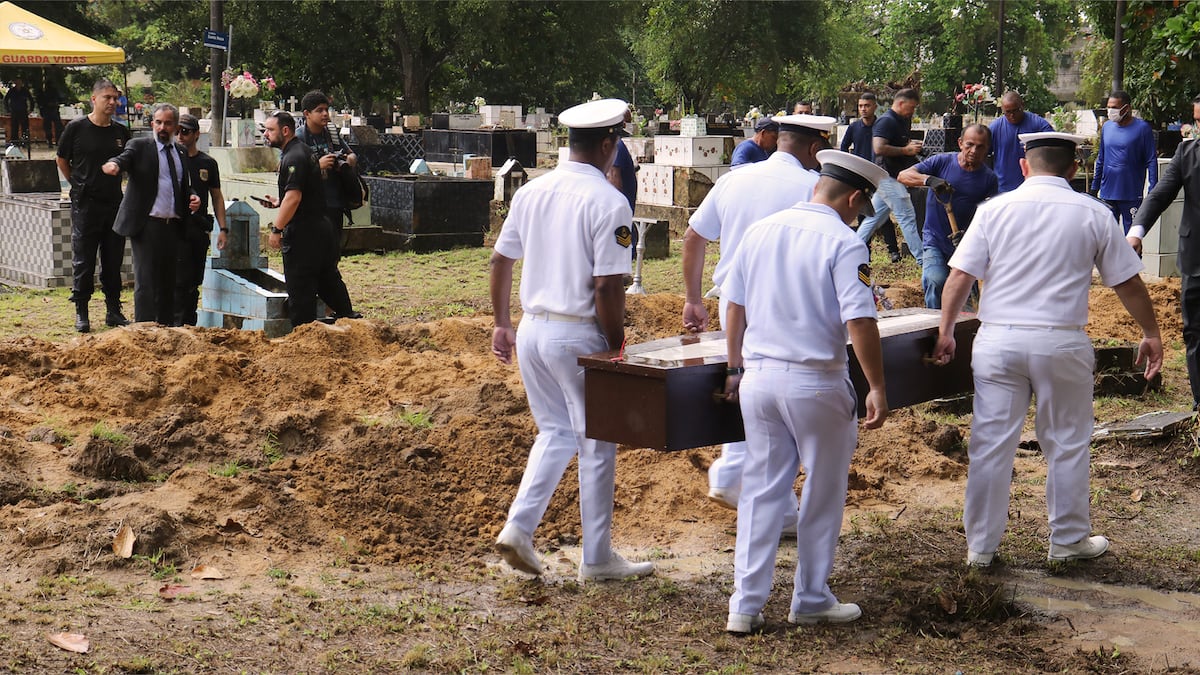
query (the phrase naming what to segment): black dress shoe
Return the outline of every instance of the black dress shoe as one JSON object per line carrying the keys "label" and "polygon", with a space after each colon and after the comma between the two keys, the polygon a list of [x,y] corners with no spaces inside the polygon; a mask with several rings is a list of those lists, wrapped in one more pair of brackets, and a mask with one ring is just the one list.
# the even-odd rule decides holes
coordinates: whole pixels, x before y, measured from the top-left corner
{"label": "black dress shoe", "polygon": [[90,321],[86,315],[77,315],[74,326],[76,331],[82,333],[86,333],[90,332]]}
{"label": "black dress shoe", "polygon": [[901,259],[901,255],[899,251],[890,252],[890,259],[892,263],[898,263]]}
{"label": "black dress shoe", "polygon": [[130,325],[131,322],[120,312],[108,312],[105,319],[106,325],[110,327],[118,327]]}

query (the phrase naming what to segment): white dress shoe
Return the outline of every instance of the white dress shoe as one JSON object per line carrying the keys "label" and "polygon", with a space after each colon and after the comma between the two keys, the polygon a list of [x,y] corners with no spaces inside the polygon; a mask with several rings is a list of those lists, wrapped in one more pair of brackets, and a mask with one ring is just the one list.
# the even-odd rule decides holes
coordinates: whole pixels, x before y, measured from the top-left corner
{"label": "white dress shoe", "polygon": [[578,578],[580,582],[591,581],[621,580],[648,576],[654,572],[654,566],[652,562],[629,562],[614,550],[608,562],[594,565],[581,564],[579,569]]}
{"label": "white dress shoe", "polygon": [[541,563],[534,550],[531,536],[522,532],[514,525],[510,523],[503,528],[496,541],[496,548],[506,562],[515,569],[533,575],[541,575],[543,571]]}
{"label": "white dress shoe", "polygon": [[709,489],[708,494],[708,499],[714,503],[724,508],[737,510],[739,494],[735,489],[716,488],[714,487]]}
{"label": "white dress shoe", "polygon": [[1104,536],[1096,535],[1090,537],[1086,537],[1075,544],[1063,545],[1051,543],[1049,548],[1048,561],[1065,561],[1089,559],[1095,558],[1106,552],[1109,547],[1109,542]]}
{"label": "white dress shoe", "polygon": [[740,634],[749,634],[757,631],[765,625],[765,620],[761,612],[755,615],[735,613],[730,613],[727,620],[726,631],[731,633]]}
{"label": "white dress shoe", "polygon": [[859,606],[853,603],[835,603],[828,608],[817,612],[805,613],[790,612],[788,619],[789,623],[801,625],[824,623],[846,623],[851,622],[861,617],[862,612]]}
{"label": "white dress shoe", "polygon": [[972,551],[968,551],[966,563],[969,567],[984,568],[990,567],[993,561],[994,556],[994,552],[990,553],[983,553]]}

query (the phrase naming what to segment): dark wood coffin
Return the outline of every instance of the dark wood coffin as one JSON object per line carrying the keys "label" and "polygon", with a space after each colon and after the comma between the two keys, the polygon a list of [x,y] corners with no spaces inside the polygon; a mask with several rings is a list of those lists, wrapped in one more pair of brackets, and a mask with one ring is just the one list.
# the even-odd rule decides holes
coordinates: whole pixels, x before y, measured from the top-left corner
{"label": "dark wood coffin", "polygon": [[[679,450],[745,440],[739,406],[722,400],[727,356],[723,331],[673,337],[627,347],[624,359],[614,360],[614,351],[579,357],[578,363],[585,368],[586,434],[591,438],[642,448]],[[956,327],[957,357],[950,365],[938,367],[927,362],[936,341],[940,313],[936,310],[904,309],[882,312],[879,320],[888,404],[894,409],[971,392],[974,388],[970,368],[971,347],[979,322],[973,315],[961,314]],[[866,380],[849,344],[850,376],[858,395],[860,417],[865,414]]]}

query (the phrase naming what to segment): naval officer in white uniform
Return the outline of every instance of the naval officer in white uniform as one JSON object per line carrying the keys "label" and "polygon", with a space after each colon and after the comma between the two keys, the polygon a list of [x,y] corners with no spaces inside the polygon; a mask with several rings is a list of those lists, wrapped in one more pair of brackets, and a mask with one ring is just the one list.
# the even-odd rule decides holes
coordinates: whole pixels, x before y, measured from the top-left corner
{"label": "naval officer in white uniform", "polygon": [[752,633],[764,624],[762,612],[771,588],[778,545],[778,522],[794,512],[794,483],[801,466],[805,472],[797,527],[797,563],[788,622],[799,624],[854,621],[862,614],[857,604],[839,602],[828,586],[845,504],[849,467],[857,439],[857,398],[849,376],[846,342],[849,337],[870,388],[866,398],[865,427],[880,427],[888,414],[868,248],[849,227],[861,210],[870,215],[873,194],[887,172],[862,157],[827,149],[817,154],[822,170],[811,200],[757,221],[746,231],[721,286],[723,299],[728,300],[728,358],[727,397],[740,402],[748,442],[739,502],[733,590],[726,629],[733,633]]}
{"label": "naval officer in white uniform", "polygon": [[954,324],[975,279],[985,282],[979,308],[981,327],[972,345],[972,367],[975,391],[964,514],[968,566],[989,567],[1006,528],[1015,451],[1032,396],[1036,397],[1036,433],[1048,466],[1046,494],[1050,532],[1048,559],[1058,561],[1095,558],[1109,549],[1106,537],[1090,534],[1089,448],[1093,427],[1093,347],[1083,328],[1088,321],[1088,294],[1094,266],[1144,332],[1137,363],[1145,363],[1145,377],[1153,377],[1162,367],[1162,345],[1151,301],[1139,273],[1143,267],[1105,203],[1075,192],[1068,183],[1076,171],[1076,147],[1084,137],[1056,132],[1020,134],[1027,155],[1019,161],[1026,181],[1014,190],[982,204],[950,262],[951,272],[943,291],[942,314],[934,358],[945,364],[955,355]]}
{"label": "naval officer in white uniform", "polygon": [[[684,239],[682,256],[686,296],[683,312],[684,327],[689,331],[700,332],[707,329],[709,318],[703,303],[701,285],[705,256],[705,246],[710,241],[720,241],[721,254],[712,279],[719,288],[727,275],[735,253],[747,227],[757,220],[811,198],[813,188],[819,179],[817,153],[830,147],[829,138],[836,126],[836,120],[832,117],[797,114],[772,117],[779,126],[777,151],[764,161],[745,166],[720,178],[690,220]],[[737,508],[746,443],[736,442],[723,445],[721,456],[709,467],[709,499],[728,508]],[[727,302],[723,294],[719,305],[721,325],[725,326]],[[784,531],[794,530],[794,519],[788,517]]]}
{"label": "naval officer in white uniform", "polygon": [[[627,103],[613,98],[581,104],[560,113],[559,121],[569,128],[570,157],[553,171],[518,189],[492,255],[490,283],[495,323],[491,350],[503,363],[510,363],[516,346],[520,371],[538,432],[518,491],[496,544],[505,561],[520,571],[541,575],[542,567],[531,538],[570,460],[578,454],[583,555],[579,570],[579,581],[621,579],[652,574],[652,562],[628,562],[611,546],[616,450],[615,444],[585,438],[584,373],[576,357],[623,347],[624,297],[623,278],[631,269],[632,215],[628,202],[606,179],[621,140]],[[513,270],[516,259],[524,260],[519,296],[524,314],[515,335],[509,315]]]}

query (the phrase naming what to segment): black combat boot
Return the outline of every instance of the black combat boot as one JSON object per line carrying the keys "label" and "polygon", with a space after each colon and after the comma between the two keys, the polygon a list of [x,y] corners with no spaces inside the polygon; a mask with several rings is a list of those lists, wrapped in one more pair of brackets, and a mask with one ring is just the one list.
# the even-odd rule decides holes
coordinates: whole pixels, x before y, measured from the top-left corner
{"label": "black combat boot", "polygon": [[90,324],[88,310],[88,301],[75,301],[76,311],[75,330],[81,333],[86,333],[90,332]]}
{"label": "black combat boot", "polygon": [[122,314],[120,299],[106,298],[106,314],[105,321],[108,326],[113,327],[128,326],[131,322]]}

